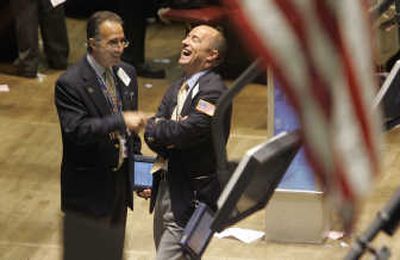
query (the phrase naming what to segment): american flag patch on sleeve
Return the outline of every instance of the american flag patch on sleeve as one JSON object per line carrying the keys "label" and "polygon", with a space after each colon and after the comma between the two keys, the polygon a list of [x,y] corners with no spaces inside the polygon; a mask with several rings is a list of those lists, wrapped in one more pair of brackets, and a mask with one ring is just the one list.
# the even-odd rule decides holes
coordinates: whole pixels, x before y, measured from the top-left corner
{"label": "american flag patch on sleeve", "polygon": [[200,112],[204,113],[210,116],[213,116],[215,111],[215,105],[209,102],[202,99],[200,99],[197,104],[196,109],[197,110]]}

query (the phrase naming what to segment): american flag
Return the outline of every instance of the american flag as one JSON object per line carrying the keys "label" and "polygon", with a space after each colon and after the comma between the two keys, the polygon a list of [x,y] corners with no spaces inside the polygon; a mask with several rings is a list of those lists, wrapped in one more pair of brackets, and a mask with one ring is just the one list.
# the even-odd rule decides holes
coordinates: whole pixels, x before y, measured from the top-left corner
{"label": "american flag", "polygon": [[299,116],[307,155],[325,193],[338,210],[345,227],[350,230],[355,217],[357,202],[372,189],[373,180],[379,170],[379,150],[381,142],[379,112],[372,109],[372,103],[376,90],[376,86],[373,74],[373,58],[371,28],[365,1],[359,0],[225,0],[225,5],[235,10],[233,19],[245,41],[273,70],[275,75]]}

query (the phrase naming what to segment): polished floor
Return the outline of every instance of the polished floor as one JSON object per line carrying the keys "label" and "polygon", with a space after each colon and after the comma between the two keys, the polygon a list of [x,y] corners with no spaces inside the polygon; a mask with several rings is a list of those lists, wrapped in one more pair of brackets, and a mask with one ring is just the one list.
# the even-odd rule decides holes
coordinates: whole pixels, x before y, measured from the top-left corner
{"label": "polished floor", "polygon": [[[62,257],[61,224],[59,170],[61,155],[61,145],[60,132],[53,102],[54,83],[61,72],[49,70],[43,65],[38,79],[26,79],[3,73],[9,69],[9,64],[0,64],[0,84],[8,84],[10,92],[0,92],[0,260],[56,260]],[[233,239],[221,239],[213,238],[204,256],[204,260],[230,260],[245,259],[249,260],[272,259],[342,259],[348,250],[348,241],[327,239],[322,244],[276,243],[265,240],[260,240],[250,244],[245,244]],[[229,158],[240,158],[247,149],[266,139],[269,128],[267,121],[267,89],[265,85],[251,84],[235,99],[232,133],[228,146]],[[184,29],[183,25],[151,25],[148,32],[147,55],[149,59],[165,59],[156,65],[167,69],[167,79],[157,80],[139,78],[140,109],[149,113],[154,112],[168,84],[179,72],[175,62]],[[383,169],[380,178],[376,180],[376,188],[365,202],[356,225],[356,234],[365,229],[400,184],[400,129],[395,129],[385,134],[385,145],[383,149]],[[155,252],[152,241],[152,216],[148,214],[148,202],[135,197],[135,211],[129,213],[126,236],[125,260],[149,260],[154,258]],[[70,33],[71,51],[70,63],[74,62],[85,52],[84,37],[85,29],[83,20],[68,19],[68,28]],[[400,259],[400,231],[391,237],[381,233],[372,244],[378,248],[385,245],[392,250],[392,259]],[[238,226],[263,231],[265,212],[261,211],[236,225]],[[151,154],[150,150],[144,147],[143,154]]]}

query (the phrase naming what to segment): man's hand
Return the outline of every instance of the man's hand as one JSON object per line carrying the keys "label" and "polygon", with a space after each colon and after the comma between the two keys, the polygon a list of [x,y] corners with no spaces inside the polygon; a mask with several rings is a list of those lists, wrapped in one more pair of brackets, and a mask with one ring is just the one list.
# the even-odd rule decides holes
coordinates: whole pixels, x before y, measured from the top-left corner
{"label": "man's hand", "polygon": [[137,195],[142,198],[146,199],[146,200],[151,197],[151,189],[147,188],[148,189],[142,189],[144,190],[137,191]]}
{"label": "man's hand", "polygon": [[148,118],[143,112],[137,111],[124,111],[122,114],[126,125],[129,130],[137,133],[145,127],[147,123],[147,118]]}

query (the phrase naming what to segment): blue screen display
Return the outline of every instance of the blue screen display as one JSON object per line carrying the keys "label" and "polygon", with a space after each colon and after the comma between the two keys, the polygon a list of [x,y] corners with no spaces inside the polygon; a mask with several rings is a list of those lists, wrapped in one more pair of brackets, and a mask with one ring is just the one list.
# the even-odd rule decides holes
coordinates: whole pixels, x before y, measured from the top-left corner
{"label": "blue screen display", "polygon": [[142,188],[151,187],[152,185],[152,177],[151,170],[153,163],[150,162],[136,161],[134,163],[134,170],[133,187],[136,188]]}

